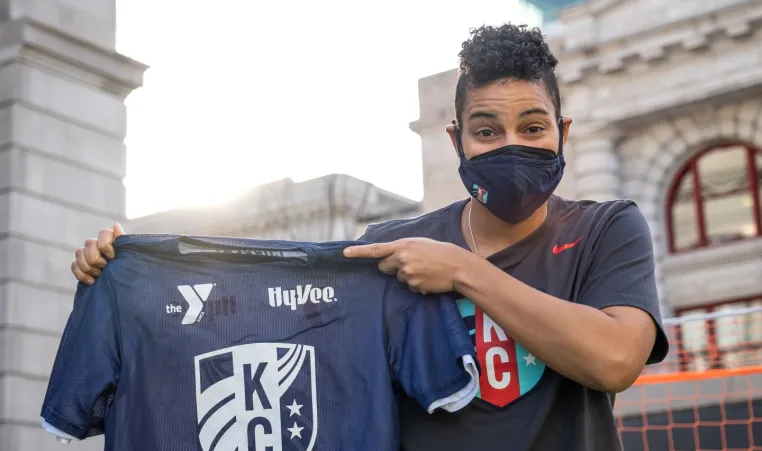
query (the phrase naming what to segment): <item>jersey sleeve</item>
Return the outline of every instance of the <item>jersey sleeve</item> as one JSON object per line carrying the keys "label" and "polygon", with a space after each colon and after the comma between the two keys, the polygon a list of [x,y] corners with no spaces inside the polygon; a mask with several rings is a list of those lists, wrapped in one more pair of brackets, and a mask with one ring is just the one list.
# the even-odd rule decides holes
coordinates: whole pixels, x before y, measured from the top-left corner
{"label": "jersey sleeve", "polygon": [[466,406],[475,396],[478,391],[478,370],[474,353],[474,347],[453,298],[445,295],[421,295],[413,293],[408,287],[392,279],[388,286],[385,298],[389,362],[394,382],[408,395],[431,413],[440,408],[447,411],[454,412]]}
{"label": "jersey sleeve", "polygon": [[634,203],[630,203],[612,215],[593,246],[589,270],[582,284],[579,298],[581,303],[600,309],[613,306],[629,306],[643,310],[651,316],[657,328],[657,336],[647,364],[657,363],[665,359],[669,347],[667,338],[662,328],[655,275],[655,268],[652,239],[647,223],[641,212]]}
{"label": "jersey sleeve", "polygon": [[44,429],[57,437],[60,442],[67,443],[72,439],[81,440],[104,432],[104,422],[119,379],[120,361],[116,322],[115,301],[107,271],[91,286],[79,285],[74,299],[73,308],[63,333],[50,378],[41,413]]}

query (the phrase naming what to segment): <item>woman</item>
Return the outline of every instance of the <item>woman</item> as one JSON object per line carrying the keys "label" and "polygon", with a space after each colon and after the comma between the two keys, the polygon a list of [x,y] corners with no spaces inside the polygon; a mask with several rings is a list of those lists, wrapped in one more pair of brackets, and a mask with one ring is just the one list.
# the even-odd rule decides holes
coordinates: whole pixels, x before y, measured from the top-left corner
{"label": "woman", "polygon": [[[455,93],[455,121],[446,129],[460,162],[459,174],[471,197],[417,218],[371,225],[362,238],[376,244],[345,249],[346,256],[380,258],[379,268],[420,292],[458,292],[461,313],[472,332],[481,370],[480,397],[460,412],[428,414],[408,399],[401,400],[402,441],[404,450],[512,450],[607,451],[621,448],[613,413],[614,395],[630,387],[647,363],[662,361],[669,347],[660,323],[651,237],[645,219],[632,201],[569,201],[553,195],[565,169],[563,150],[573,120],[562,116],[560,96],[554,70],[557,63],[539,30],[508,24],[475,29],[460,51],[460,74]],[[124,232],[116,225],[78,249],[71,269],[80,281],[91,283],[113,254],[113,239]]]}

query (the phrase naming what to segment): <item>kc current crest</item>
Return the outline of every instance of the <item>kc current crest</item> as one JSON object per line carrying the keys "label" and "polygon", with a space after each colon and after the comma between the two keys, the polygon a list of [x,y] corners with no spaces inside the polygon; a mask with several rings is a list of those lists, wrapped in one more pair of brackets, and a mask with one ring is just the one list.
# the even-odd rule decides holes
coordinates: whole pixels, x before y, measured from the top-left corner
{"label": "kc current crest", "polygon": [[203,451],[285,451],[289,450],[308,451],[313,449],[316,439],[318,420],[317,416],[314,347],[296,344],[268,343],[254,343],[218,350],[195,357],[196,398],[199,440]]}

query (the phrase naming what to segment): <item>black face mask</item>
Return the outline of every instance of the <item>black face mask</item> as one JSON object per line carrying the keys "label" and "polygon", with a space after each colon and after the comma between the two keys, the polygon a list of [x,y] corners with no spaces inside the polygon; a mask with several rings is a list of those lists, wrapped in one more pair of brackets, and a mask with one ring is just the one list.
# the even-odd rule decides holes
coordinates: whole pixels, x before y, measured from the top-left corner
{"label": "black face mask", "polygon": [[565,163],[562,151],[563,147],[563,121],[561,117],[558,124],[560,132],[559,151],[556,155],[552,150],[519,145],[508,145],[474,157],[469,160],[465,158],[459,129],[453,120],[460,161],[459,173],[466,188],[474,199],[487,207],[492,214],[507,223],[517,224],[527,219],[548,200],[562,179]]}

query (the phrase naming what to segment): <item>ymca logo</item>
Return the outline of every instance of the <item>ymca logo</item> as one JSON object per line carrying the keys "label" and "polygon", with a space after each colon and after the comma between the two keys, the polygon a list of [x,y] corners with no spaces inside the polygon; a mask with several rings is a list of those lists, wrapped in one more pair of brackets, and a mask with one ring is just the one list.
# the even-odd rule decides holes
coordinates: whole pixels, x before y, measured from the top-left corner
{"label": "ymca logo", "polygon": [[312,451],[316,440],[318,421],[316,399],[315,356],[314,347],[297,344],[267,343],[253,343],[210,352],[195,357],[196,400],[199,441],[204,451],[220,450],[285,451]]}
{"label": "ymca logo", "polygon": [[545,365],[516,342],[509,336],[487,315],[466,298],[457,301],[458,307],[474,342],[477,358],[481,366],[479,385],[480,391],[476,396],[484,401],[501,408],[507,406],[526,393],[534,389],[544,373]]}
{"label": "ymca logo", "polygon": [[202,318],[207,317],[209,321],[213,321],[216,316],[222,315],[229,316],[236,313],[236,300],[235,296],[225,296],[218,299],[209,299],[212,290],[217,284],[198,284],[194,285],[181,285],[177,287],[183,298],[186,305],[174,302],[169,303],[165,307],[167,315],[178,316],[184,313],[181,323],[183,325],[190,325],[199,322]]}
{"label": "ymca logo", "polygon": [[476,184],[474,184],[472,188],[472,196],[479,202],[486,205],[488,201],[488,191],[484,188]]}
{"label": "ymca logo", "polygon": [[322,288],[314,287],[310,284],[305,285],[299,285],[293,289],[283,289],[280,287],[268,288],[268,297],[270,306],[275,307],[279,307],[285,305],[291,308],[291,310],[296,310],[297,306],[301,306],[309,302],[316,304],[323,302],[328,303],[339,301],[335,297],[335,293],[333,287],[326,287]]}

